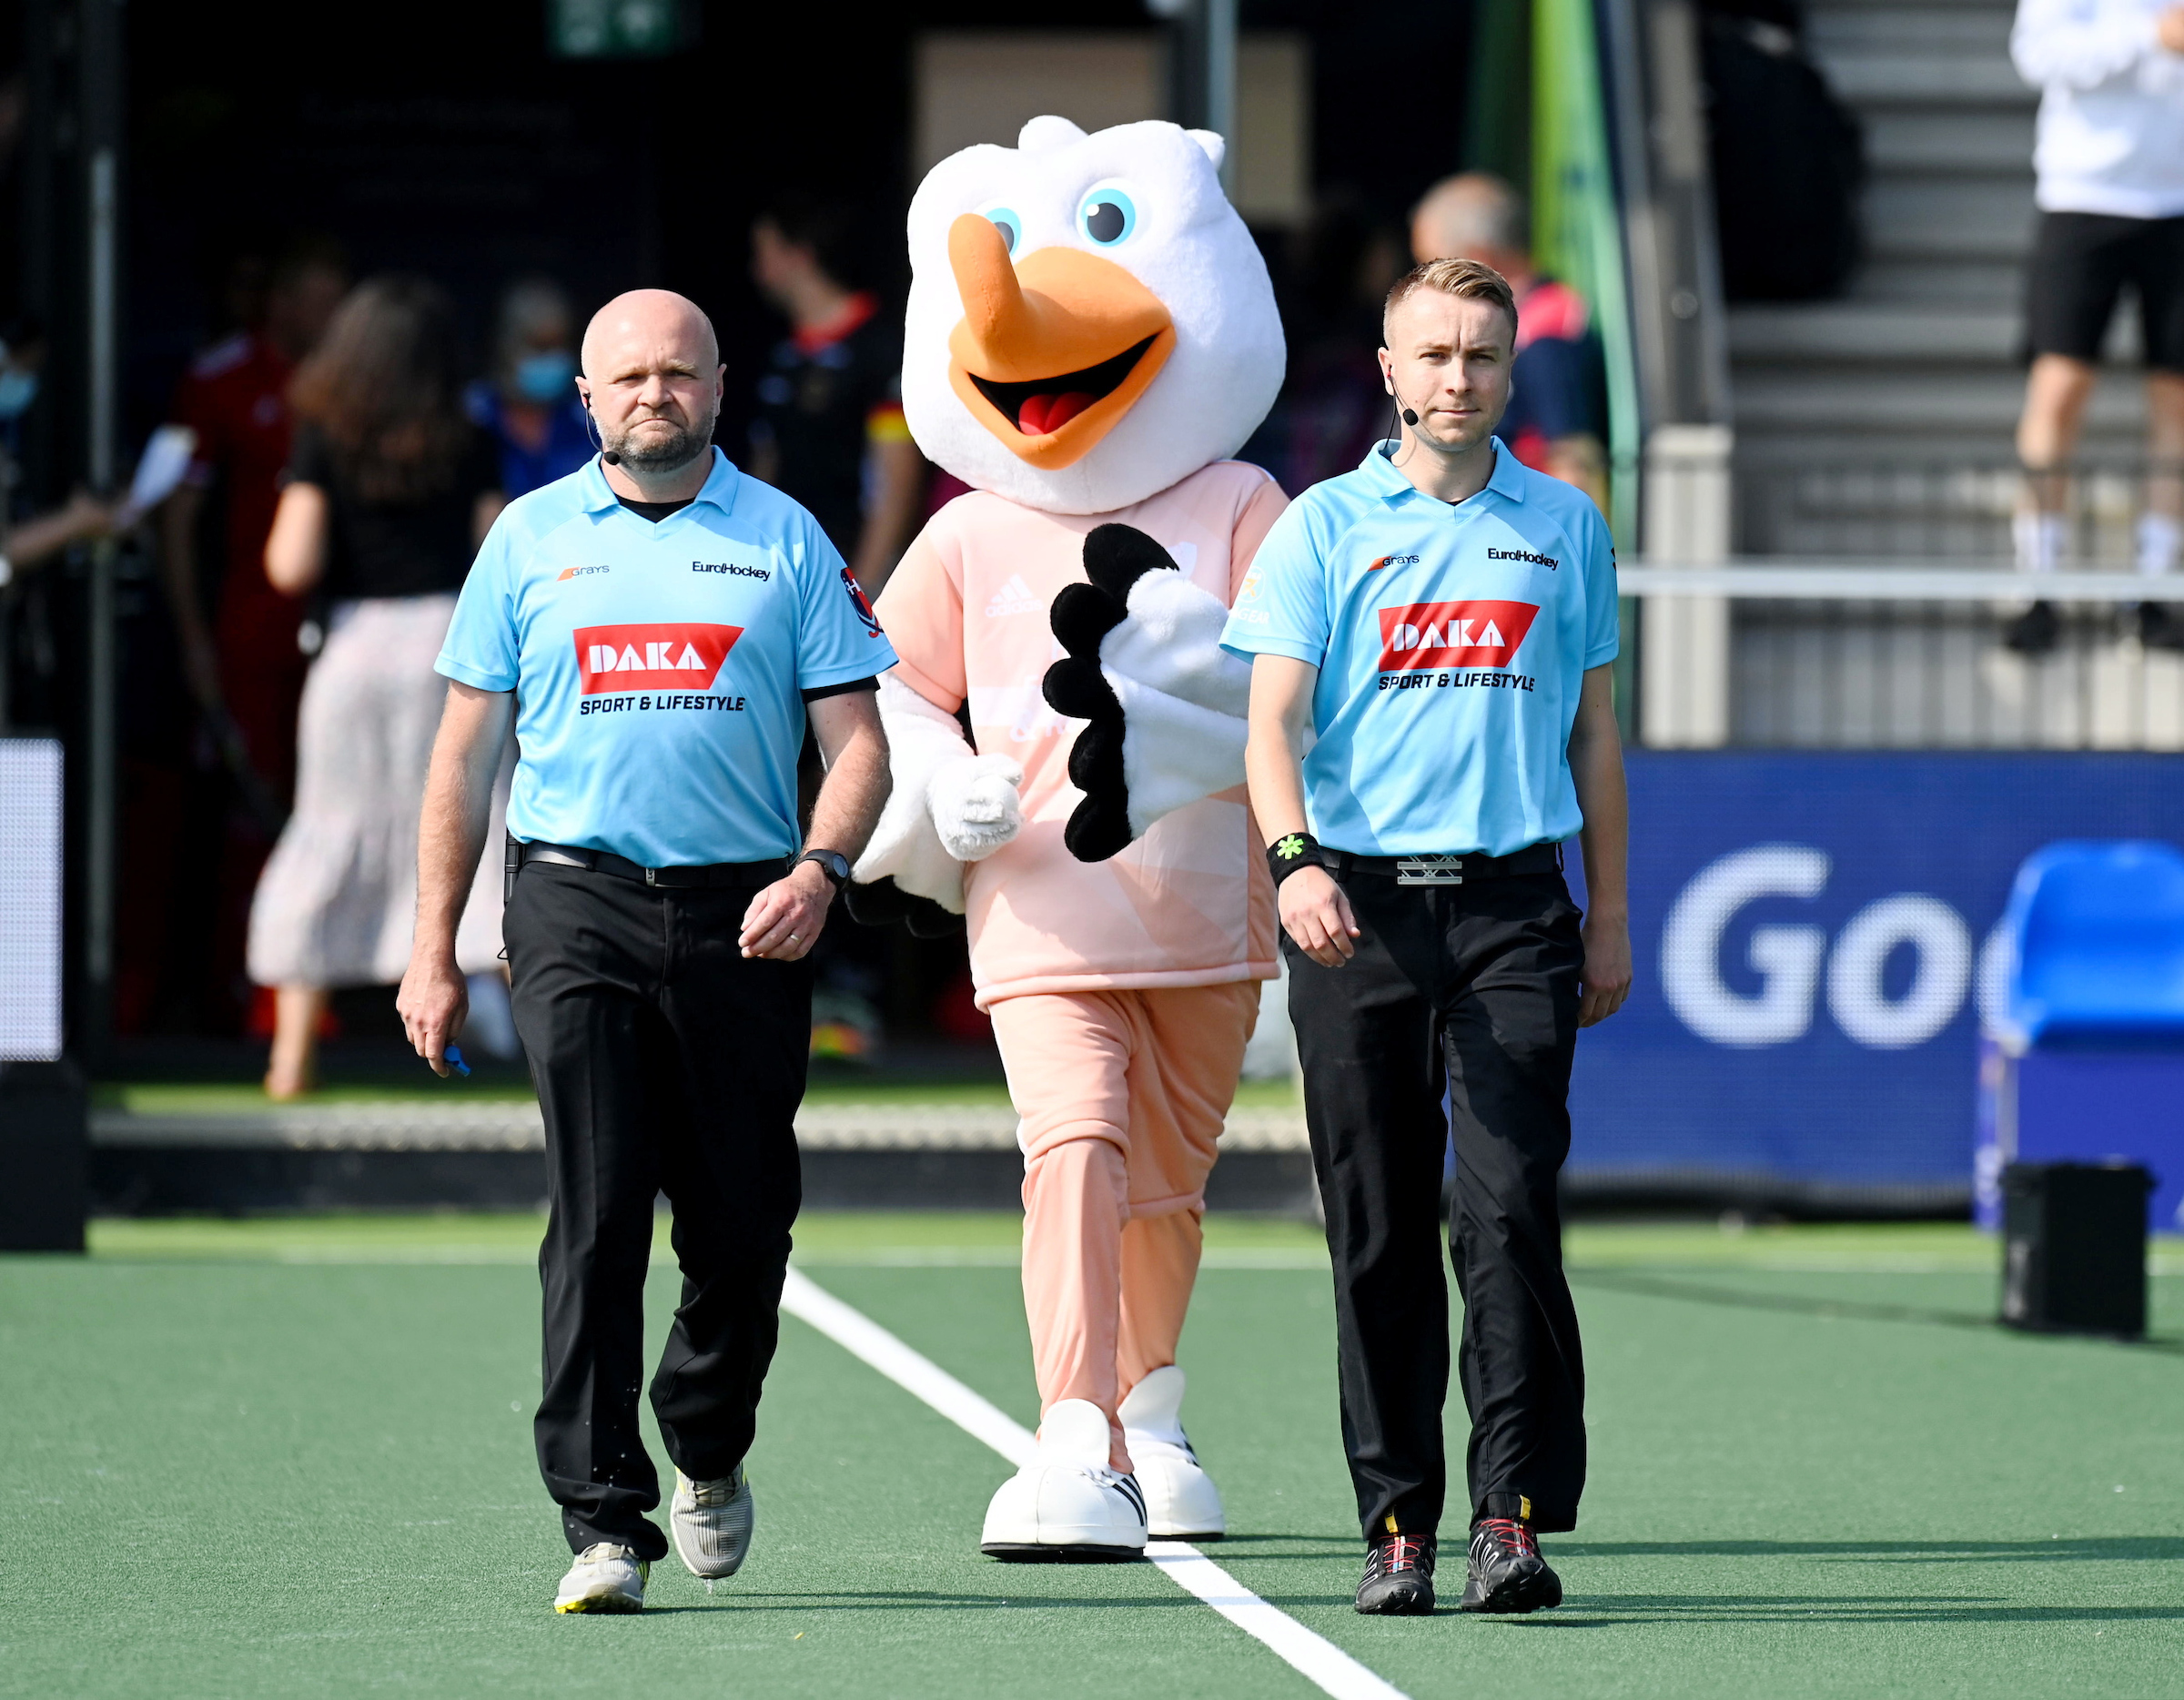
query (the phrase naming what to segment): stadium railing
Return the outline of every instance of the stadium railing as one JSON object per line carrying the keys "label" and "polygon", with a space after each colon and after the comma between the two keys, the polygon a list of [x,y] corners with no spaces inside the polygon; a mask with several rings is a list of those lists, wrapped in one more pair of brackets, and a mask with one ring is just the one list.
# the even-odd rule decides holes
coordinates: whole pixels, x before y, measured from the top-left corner
{"label": "stadium railing", "polygon": [[[2134,530],[2148,480],[2144,467],[2112,463],[2064,473],[2068,540],[2061,571],[2022,574],[2012,563],[2011,520],[2025,474],[2008,463],[1731,465],[1726,437],[1689,430],[1650,457],[1646,554],[1622,572],[1623,593],[1637,600],[1635,657],[1640,742],[1658,746],[2184,750],[2184,652],[2143,640],[2145,615],[2184,630],[2184,573],[2145,577],[2133,570]],[[2025,655],[2006,643],[2011,624],[2036,598],[2055,605],[2059,627],[2052,648]]]}

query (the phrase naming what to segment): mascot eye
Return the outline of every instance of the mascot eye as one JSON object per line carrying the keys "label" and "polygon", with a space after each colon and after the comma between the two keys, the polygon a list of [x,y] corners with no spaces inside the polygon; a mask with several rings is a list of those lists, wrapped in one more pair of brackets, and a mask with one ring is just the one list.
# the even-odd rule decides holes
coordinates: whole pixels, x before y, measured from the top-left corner
{"label": "mascot eye", "polygon": [[1087,195],[1078,210],[1078,222],[1085,235],[1093,242],[1105,247],[1118,244],[1131,236],[1138,221],[1138,212],[1131,196],[1117,187],[1097,187]]}
{"label": "mascot eye", "polygon": [[1003,206],[984,210],[983,215],[999,229],[1005,239],[1012,258],[1022,241],[1022,218],[1014,211]]}

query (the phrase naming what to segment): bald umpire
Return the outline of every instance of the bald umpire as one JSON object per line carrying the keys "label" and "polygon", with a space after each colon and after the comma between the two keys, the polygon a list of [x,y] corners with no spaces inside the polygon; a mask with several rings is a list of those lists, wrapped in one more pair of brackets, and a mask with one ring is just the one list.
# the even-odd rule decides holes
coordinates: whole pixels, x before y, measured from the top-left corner
{"label": "bald umpire", "polygon": [[[415,1047],[443,1076],[467,1007],[454,932],[486,835],[494,771],[512,718],[521,751],[508,811],[510,887],[504,922],[516,1021],[543,1108],[551,1211],[540,1261],[544,1298],[543,1397],[534,1422],[539,1463],[576,1558],[554,1601],[562,1613],[636,1611],[667,1539],[651,1520],[661,1489],[638,1431],[643,1293],[658,1193],[670,1201],[682,1294],[650,1394],[678,1481],[669,1519],[679,1556],[701,1578],[732,1575],[748,1551],[753,1515],[743,1464],[769,1361],[801,1184],[793,1121],[806,1083],[812,947],[886,796],[888,759],[873,693],[895,657],[855,582],[809,512],[735,469],[711,443],[723,376],[712,325],[686,299],[651,289],[610,301],[587,329],[578,387],[604,450],[583,469],[508,505],[470,571],[437,667],[451,681],[423,805],[417,934],[399,1006]],[[827,767],[805,836],[798,835],[796,767],[808,719]]]}

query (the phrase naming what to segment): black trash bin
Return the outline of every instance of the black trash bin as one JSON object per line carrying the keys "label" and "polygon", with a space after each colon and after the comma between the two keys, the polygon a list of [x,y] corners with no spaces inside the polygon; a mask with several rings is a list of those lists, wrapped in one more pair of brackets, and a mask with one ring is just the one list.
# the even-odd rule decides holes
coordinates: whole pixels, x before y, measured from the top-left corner
{"label": "black trash bin", "polygon": [[2144,1337],[2147,1313],[2147,1199],[2155,1181],[2139,1165],[2058,1163],[2008,1164],[2002,1172],[2004,1264],[2001,1321],[2030,1331],[2083,1332],[2133,1339]]}
{"label": "black trash bin", "polygon": [[84,1251],[86,1244],[88,1151],[86,1086],[75,1065],[66,1059],[53,1062],[0,1062],[0,1251]]}

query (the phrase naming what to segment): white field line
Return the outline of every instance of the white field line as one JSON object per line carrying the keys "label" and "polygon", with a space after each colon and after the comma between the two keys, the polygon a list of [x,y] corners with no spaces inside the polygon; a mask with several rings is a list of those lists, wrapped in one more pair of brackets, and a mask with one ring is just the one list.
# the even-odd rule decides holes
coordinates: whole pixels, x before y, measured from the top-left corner
{"label": "white field line", "polygon": [[1272,1651],[1328,1695],[1352,1700],[1406,1700],[1401,1692],[1300,1623],[1260,1598],[1193,1546],[1182,1542],[1148,1542],[1146,1554],[1175,1582]]}
{"label": "white field line", "polygon": [[[1032,1432],[875,1321],[826,1291],[793,1266],[787,1272],[781,1305],[1021,1468],[1036,1454]],[[1147,1556],[1177,1584],[1266,1646],[1334,1700],[1407,1700],[1400,1691],[1306,1626],[1260,1598],[1188,1543],[1161,1541],[1148,1543]]]}

